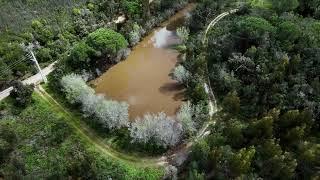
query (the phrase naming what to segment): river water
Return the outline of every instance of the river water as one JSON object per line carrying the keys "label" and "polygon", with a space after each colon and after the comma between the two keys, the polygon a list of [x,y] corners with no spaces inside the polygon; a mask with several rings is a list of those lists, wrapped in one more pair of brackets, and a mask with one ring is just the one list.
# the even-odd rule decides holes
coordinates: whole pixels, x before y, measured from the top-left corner
{"label": "river water", "polygon": [[129,105],[130,120],[149,112],[151,113],[164,112],[170,116],[174,116],[182,103],[184,88],[171,78],[169,74],[175,66],[178,60],[179,52],[168,47],[180,43],[180,41],[176,34],[176,28],[182,24],[190,11],[191,11],[195,5],[191,4],[177,13],[161,25],[161,27],[156,29],[141,41],[132,51],[128,58],[109,69],[109,70],[93,82],[95,86],[96,93],[103,94],[108,98],[119,101],[126,101]]}

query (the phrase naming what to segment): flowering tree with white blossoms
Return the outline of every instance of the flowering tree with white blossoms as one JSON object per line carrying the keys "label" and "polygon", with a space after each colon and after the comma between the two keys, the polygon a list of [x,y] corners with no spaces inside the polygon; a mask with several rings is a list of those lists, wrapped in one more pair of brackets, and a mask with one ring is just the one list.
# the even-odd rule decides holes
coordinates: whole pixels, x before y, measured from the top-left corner
{"label": "flowering tree with white blossoms", "polygon": [[191,76],[190,72],[187,70],[186,70],[184,66],[180,65],[176,67],[175,67],[173,71],[173,79],[177,81],[182,84],[186,83],[189,79]]}
{"label": "flowering tree with white blossoms", "polygon": [[103,126],[109,129],[118,129],[123,127],[127,127],[129,124],[129,120],[128,109],[129,105],[127,103],[114,101],[110,100],[106,100],[102,95],[96,95],[94,90],[88,86],[83,78],[78,75],[73,74],[62,77],[61,84],[63,86],[66,96],[67,100],[71,103],[80,103],[85,116],[95,116]]}
{"label": "flowering tree with white blossoms", "polygon": [[197,131],[197,130],[208,117],[207,107],[201,104],[195,105],[194,105],[189,102],[183,103],[180,109],[177,113],[177,120],[182,124],[184,132],[188,134],[189,135],[194,135]]}
{"label": "flowering tree with white blossoms", "polygon": [[189,134],[193,134],[195,133],[197,129],[196,130],[196,125],[193,119],[194,112],[194,108],[190,102],[187,102],[182,105],[178,113],[177,114],[177,120],[182,124],[184,131],[188,133]]}
{"label": "flowering tree with white blossoms", "polygon": [[173,118],[167,116],[165,113],[161,112],[162,113],[154,114],[147,114],[142,118],[137,118],[132,124],[130,128],[129,127],[131,138],[132,136],[133,142],[146,143],[151,141],[149,140],[154,140],[157,145],[165,147],[172,146],[176,145],[181,139],[181,138],[183,134],[183,129],[181,124],[173,119]]}

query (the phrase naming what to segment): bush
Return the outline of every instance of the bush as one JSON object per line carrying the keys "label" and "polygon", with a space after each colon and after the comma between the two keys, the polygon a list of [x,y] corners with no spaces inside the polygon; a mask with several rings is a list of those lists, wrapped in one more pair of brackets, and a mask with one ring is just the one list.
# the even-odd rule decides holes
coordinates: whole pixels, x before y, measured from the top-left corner
{"label": "bush", "polygon": [[22,85],[24,84],[20,81],[15,81],[12,83],[13,89],[10,94],[11,97],[14,98],[15,102],[15,105],[21,107],[25,107],[32,102],[32,99],[33,87],[34,89],[33,85]]}
{"label": "bush", "polygon": [[129,34],[129,41],[131,46],[133,46],[137,44],[140,40],[144,32],[144,31],[141,26],[140,26],[136,23],[134,23],[132,29]]}

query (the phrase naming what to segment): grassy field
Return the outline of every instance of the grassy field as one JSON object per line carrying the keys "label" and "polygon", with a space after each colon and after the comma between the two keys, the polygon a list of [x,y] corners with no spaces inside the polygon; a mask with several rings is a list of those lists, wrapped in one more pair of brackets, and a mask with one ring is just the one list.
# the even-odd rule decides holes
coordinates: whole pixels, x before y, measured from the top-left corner
{"label": "grassy field", "polygon": [[[64,177],[69,176],[80,177],[87,176],[90,178],[96,177],[96,178],[135,179],[143,178],[152,179],[159,179],[162,175],[162,169],[157,167],[147,167],[149,164],[141,159],[134,159],[124,154],[120,154],[107,147],[94,133],[84,127],[59,106],[53,105],[51,100],[37,93],[33,95],[33,103],[25,109],[17,109],[12,105],[10,97],[2,105],[3,109],[10,109],[10,111],[2,112],[5,116],[1,118],[0,124],[0,128],[7,128],[12,130],[18,138],[18,140],[14,147],[0,167],[0,176],[9,177],[19,177],[44,179],[50,177]],[[20,166],[16,167],[17,161]]]}

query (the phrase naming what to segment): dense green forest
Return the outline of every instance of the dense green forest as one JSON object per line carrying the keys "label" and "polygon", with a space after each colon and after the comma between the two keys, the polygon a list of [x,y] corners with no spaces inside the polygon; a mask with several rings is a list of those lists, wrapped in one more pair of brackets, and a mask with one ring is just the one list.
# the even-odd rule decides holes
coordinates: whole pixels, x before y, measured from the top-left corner
{"label": "dense green forest", "polygon": [[[124,58],[128,53],[130,48],[155,27],[186,5],[187,1],[179,0],[175,1],[159,0],[149,5],[149,1],[131,0],[112,1],[106,0],[92,1],[1,1],[1,7],[4,21],[1,21],[0,46],[0,83],[1,89],[10,86],[14,87],[10,97],[1,102],[0,109],[0,177],[19,179],[63,179],[67,178],[100,179],[160,179],[164,174],[163,169],[155,165],[148,167],[147,163],[138,165],[119,160],[108,155],[99,145],[100,141],[93,142],[82,132],[77,133],[80,124],[79,119],[93,120],[97,118],[104,120],[106,125],[95,129],[105,131],[110,128],[126,126],[129,117],[123,117],[124,124],[117,124],[119,120],[113,113],[118,110],[117,102],[104,100],[99,96],[88,94],[93,103],[101,103],[101,110],[96,110],[95,117],[89,117],[75,112],[72,116],[52,107],[54,102],[48,101],[38,93],[32,93],[34,86],[25,86],[19,81],[35,73],[35,69],[28,59],[24,46],[32,42],[38,62],[43,66],[58,60],[55,71],[50,75],[48,89],[66,106],[75,111],[80,108],[78,103],[67,102],[63,99],[68,96],[67,87],[72,88],[66,76],[65,92],[63,90],[63,76],[72,73],[85,73],[92,74],[91,78],[98,76],[96,69],[104,71]],[[131,140],[124,137],[119,146],[130,149]],[[119,24],[114,22],[118,17],[123,15],[126,17],[126,22]],[[78,78],[79,82],[84,84],[84,90],[92,91],[82,78]],[[77,93],[77,87],[69,93]],[[147,148],[153,148],[160,147],[155,145]],[[119,129],[119,138],[123,135]],[[15,7],[9,12],[8,7]],[[23,17],[23,13],[29,16]],[[90,110],[90,106],[84,106]],[[98,144],[98,148],[93,146]],[[123,134],[128,135],[127,131]],[[8,23],[13,21],[17,23]]]}
{"label": "dense green forest", "polygon": [[[191,37],[188,43],[187,57],[183,65],[194,76],[206,77],[208,72],[213,90],[222,109],[216,118],[217,124],[211,127],[212,134],[194,146],[185,177],[192,179],[238,179],[316,179],[320,177],[319,170],[320,146],[319,142],[320,114],[320,60],[320,23],[318,14],[320,2],[316,1],[279,0],[275,1],[254,1],[240,9],[237,14],[231,15],[218,23],[208,34],[208,41],[204,48],[202,39],[197,35],[206,27],[202,26],[214,17],[207,13],[217,6],[215,2],[207,0],[198,6],[189,25],[191,32]],[[194,88],[192,81],[189,87]]]}
{"label": "dense green forest", "polygon": [[[83,48],[76,45],[90,33],[100,28],[108,28],[119,32],[128,39],[131,45],[136,44],[144,34],[148,32],[154,27],[171,15],[186,4],[186,0],[177,0],[172,3],[168,0],[157,0],[150,4],[145,0],[116,0],[109,1],[105,0],[83,1],[55,1],[51,0],[41,1],[2,1],[0,6],[2,14],[0,24],[1,29],[0,38],[0,90],[9,86],[11,80],[18,79],[23,79],[35,73],[36,69],[32,65],[26,55],[25,49],[21,45],[31,43],[35,45],[35,53],[39,63],[44,66],[51,62],[61,60],[64,62],[72,49]],[[109,62],[103,62],[106,64],[99,64],[98,60],[88,62],[88,67],[90,64],[93,70],[99,65],[102,71],[105,71],[107,64],[113,64],[115,59],[111,58]],[[124,24],[118,25],[114,22],[120,15],[125,15],[127,19]],[[95,59],[103,59],[104,55],[99,52],[93,54]],[[113,56],[123,58],[116,51]],[[122,50],[120,53],[125,54]],[[27,16],[21,15],[26,14]]]}
{"label": "dense green forest", "polygon": [[[192,180],[213,179],[320,179],[320,0],[249,0],[245,1],[229,0],[155,0],[149,4],[149,0],[70,0],[66,1],[42,0],[0,0],[0,90],[13,85],[11,96],[0,102],[0,178],[10,179],[188,179]],[[128,56],[132,48],[145,36],[188,3],[196,3],[185,23],[175,31],[182,43],[174,47],[180,54],[178,63],[170,75],[183,86],[185,101],[173,118],[164,113],[152,114],[148,113],[134,121],[129,120],[129,106],[127,102],[119,102],[95,93],[94,88],[88,83]],[[33,43],[36,57],[42,67],[56,61],[55,69],[48,77],[49,83],[42,87],[26,86],[19,81],[36,73],[24,46]],[[212,20],[222,13],[236,8],[237,12],[229,15],[221,20],[205,34],[206,29]],[[188,152],[180,164],[171,159],[179,149]],[[214,99],[217,105],[217,112],[210,110]],[[116,23],[117,17],[126,17],[122,23]],[[210,88],[214,92],[215,100],[210,93]]]}

